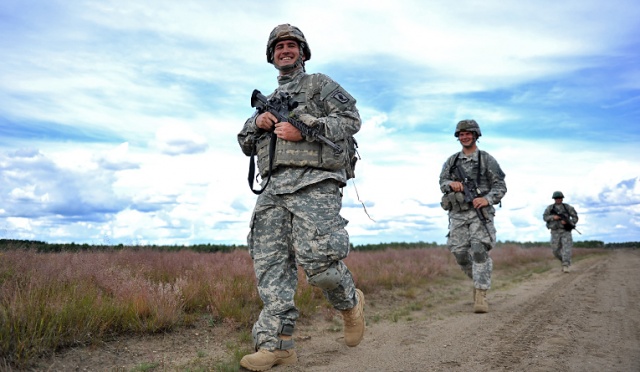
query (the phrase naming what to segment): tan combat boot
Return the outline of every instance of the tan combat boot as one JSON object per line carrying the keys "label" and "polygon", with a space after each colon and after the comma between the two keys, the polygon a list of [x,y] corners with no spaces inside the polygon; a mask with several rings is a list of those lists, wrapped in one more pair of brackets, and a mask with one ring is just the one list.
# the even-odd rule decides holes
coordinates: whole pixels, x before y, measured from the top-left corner
{"label": "tan combat boot", "polygon": [[286,365],[295,364],[297,361],[297,355],[294,349],[290,349],[286,350],[276,349],[272,351],[269,351],[265,349],[259,349],[258,351],[252,354],[245,355],[240,361],[240,365],[245,368],[252,371],[265,371],[270,369],[275,365]]}
{"label": "tan combat boot", "polygon": [[341,311],[344,322],[344,332],[345,342],[347,346],[354,347],[358,345],[362,340],[364,336],[365,327],[364,308],[365,302],[363,293],[360,289],[356,289],[357,304],[351,309]]}
{"label": "tan combat boot", "polygon": [[487,290],[477,289],[476,288],[475,292],[474,313],[487,313],[488,311],[488,303],[486,299],[486,296]]}
{"label": "tan combat boot", "polygon": [[565,265],[563,266],[562,267],[562,272],[565,273],[569,273],[570,271],[569,266]]}

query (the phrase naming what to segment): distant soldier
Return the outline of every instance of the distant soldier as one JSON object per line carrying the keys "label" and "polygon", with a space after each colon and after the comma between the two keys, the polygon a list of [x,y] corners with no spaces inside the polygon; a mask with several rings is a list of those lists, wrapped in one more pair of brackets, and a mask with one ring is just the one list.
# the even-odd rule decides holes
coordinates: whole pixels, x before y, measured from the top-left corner
{"label": "distant soldier", "polygon": [[495,246],[496,232],[493,221],[495,212],[493,205],[499,203],[507,191],[504,173],[497,162],[490,154],[477,148],[477,139],[482,135],[479,126],[475,120],[463,120],[458,123],[454,134],[462,145],[462,151],[451,155],[444,164],[439,178],[440,188],[443,193],[442,208],[448,211],[449,223],[448,246],[460,267],[474,282],[474,313],[488,313],[488,306],[486,295],[491,286],[491,279],[493,264],[489,252]]}
{"label": "distant soldier", "polygon": [[563,202],[564,196],[561,191],[555,191],[552,196],[554,203],[548,206],[543,214],[543,218],[547,227],[551,233],[551,239],[550,243],[554,256],[560,260],[562,264],[562,271],[567,274],[570,270],[573,243],[572,236],[572,231],[575,227],[578,221],[578,215],[575,209],[570,205]]}

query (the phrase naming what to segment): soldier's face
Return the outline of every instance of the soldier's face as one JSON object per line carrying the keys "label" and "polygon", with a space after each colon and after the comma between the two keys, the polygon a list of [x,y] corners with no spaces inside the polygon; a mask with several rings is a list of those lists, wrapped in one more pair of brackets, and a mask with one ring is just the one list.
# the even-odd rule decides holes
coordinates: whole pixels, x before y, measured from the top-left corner
{"label": "soldier's face", "polygon": [[300,48],[297,42],[293,40],[285,40],[277,43],[274,48],[274,64],[281,67],[294,64],[300,56]]}
{"label": "soldier's face", "polygon": [[556,198],[554,199],[555,203],[556,204],[561,204],[563,200],[563,198]]}
{"label": "soldier's face", "polygon": [[458,138],[461,144],[466,147],[468,146],[472,146],[475,142],[475,134],[472,132],[460,131],[462,132],[459,132]]}

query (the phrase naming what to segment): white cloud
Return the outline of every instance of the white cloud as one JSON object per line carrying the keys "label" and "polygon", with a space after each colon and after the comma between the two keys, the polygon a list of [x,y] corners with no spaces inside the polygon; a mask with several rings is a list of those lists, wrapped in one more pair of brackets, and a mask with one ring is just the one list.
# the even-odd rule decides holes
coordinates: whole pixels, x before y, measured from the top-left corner
{"label": "white cloud", "polygon": [[[496,219],[499,239],[545,240],[549,237],[540,217],[554,190],[562,189],[579,211],[585,239],[638,239],[640,212],[637,205],[639,164],[635,148],[640,136],[637,126],[637,66],[627,62],[637,59],[636,39],[640,9],[631,0],[606,4],[599,1],[540,2],[511,4],[499,1],[449,3],[416,1],[325,1],[262,3],[250,1],[235,2],[157,1],[153,7],[120,0],[84,4],[4,2],[0,7],[5,40],[0,46],[0,172],[0,227],[4,236],[60,241],[177,243],[216,242],[244,243],[255,198],[247,183],[248,160],[239,149],[235,136],[253,109],[248,105],[251,89],[267,92],[276,86],[276,71],[265,62],[265,47],[269,31],[278,23],[292,23],[302,28],[313,50],[307,71],[329,73],[357,97],[364,125],[357,137],[362,158],[356,169],[357,178],[344,189],[344,216],[350,220],[348,228],[354,243],[414,240],[445,242],[447,215],[439,206],[438,174],[445,158],[460,148],[452,134],[456,120],[473,116],[484,128],[480,146],[496,157],[507,174],[508,193]],[[365,203],[372,222],[360,204]]]}
{"label": "white cloud", "polygon": [[162,153],[169,155],[192,154],[204,152],[208,146],[204,137],[195,133],[187,126],[181,123],[176,123],[161,126],[156,133],[157,146]]}

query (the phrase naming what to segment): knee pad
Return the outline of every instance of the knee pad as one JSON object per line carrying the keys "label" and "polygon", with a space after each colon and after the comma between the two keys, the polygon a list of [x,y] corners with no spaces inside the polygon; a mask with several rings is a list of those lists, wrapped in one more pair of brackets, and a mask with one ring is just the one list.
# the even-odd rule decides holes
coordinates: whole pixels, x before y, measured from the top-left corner
{"label": "knee pad", "polygon": [[466,252],[457,252],[453,253],[455,258],[457,262],[460,266],[465,266],[469,264],[470,263],[469,254],[469,253],[465,251]]}
{"label": "knee pad", "polygon": [[322,272],[316,274],[312,276],[308,277],[308,283],[324,290],[332,290],[338,287],[341,281],[342,275],[336,268],[334,264],[330,268]]}
{"label": "knee pad", "polygon": [[476,242],[478,243],[472,243],[470,252],[472,256],[475,263],[484,263],[489,257],[487,250],[482,243]]}

